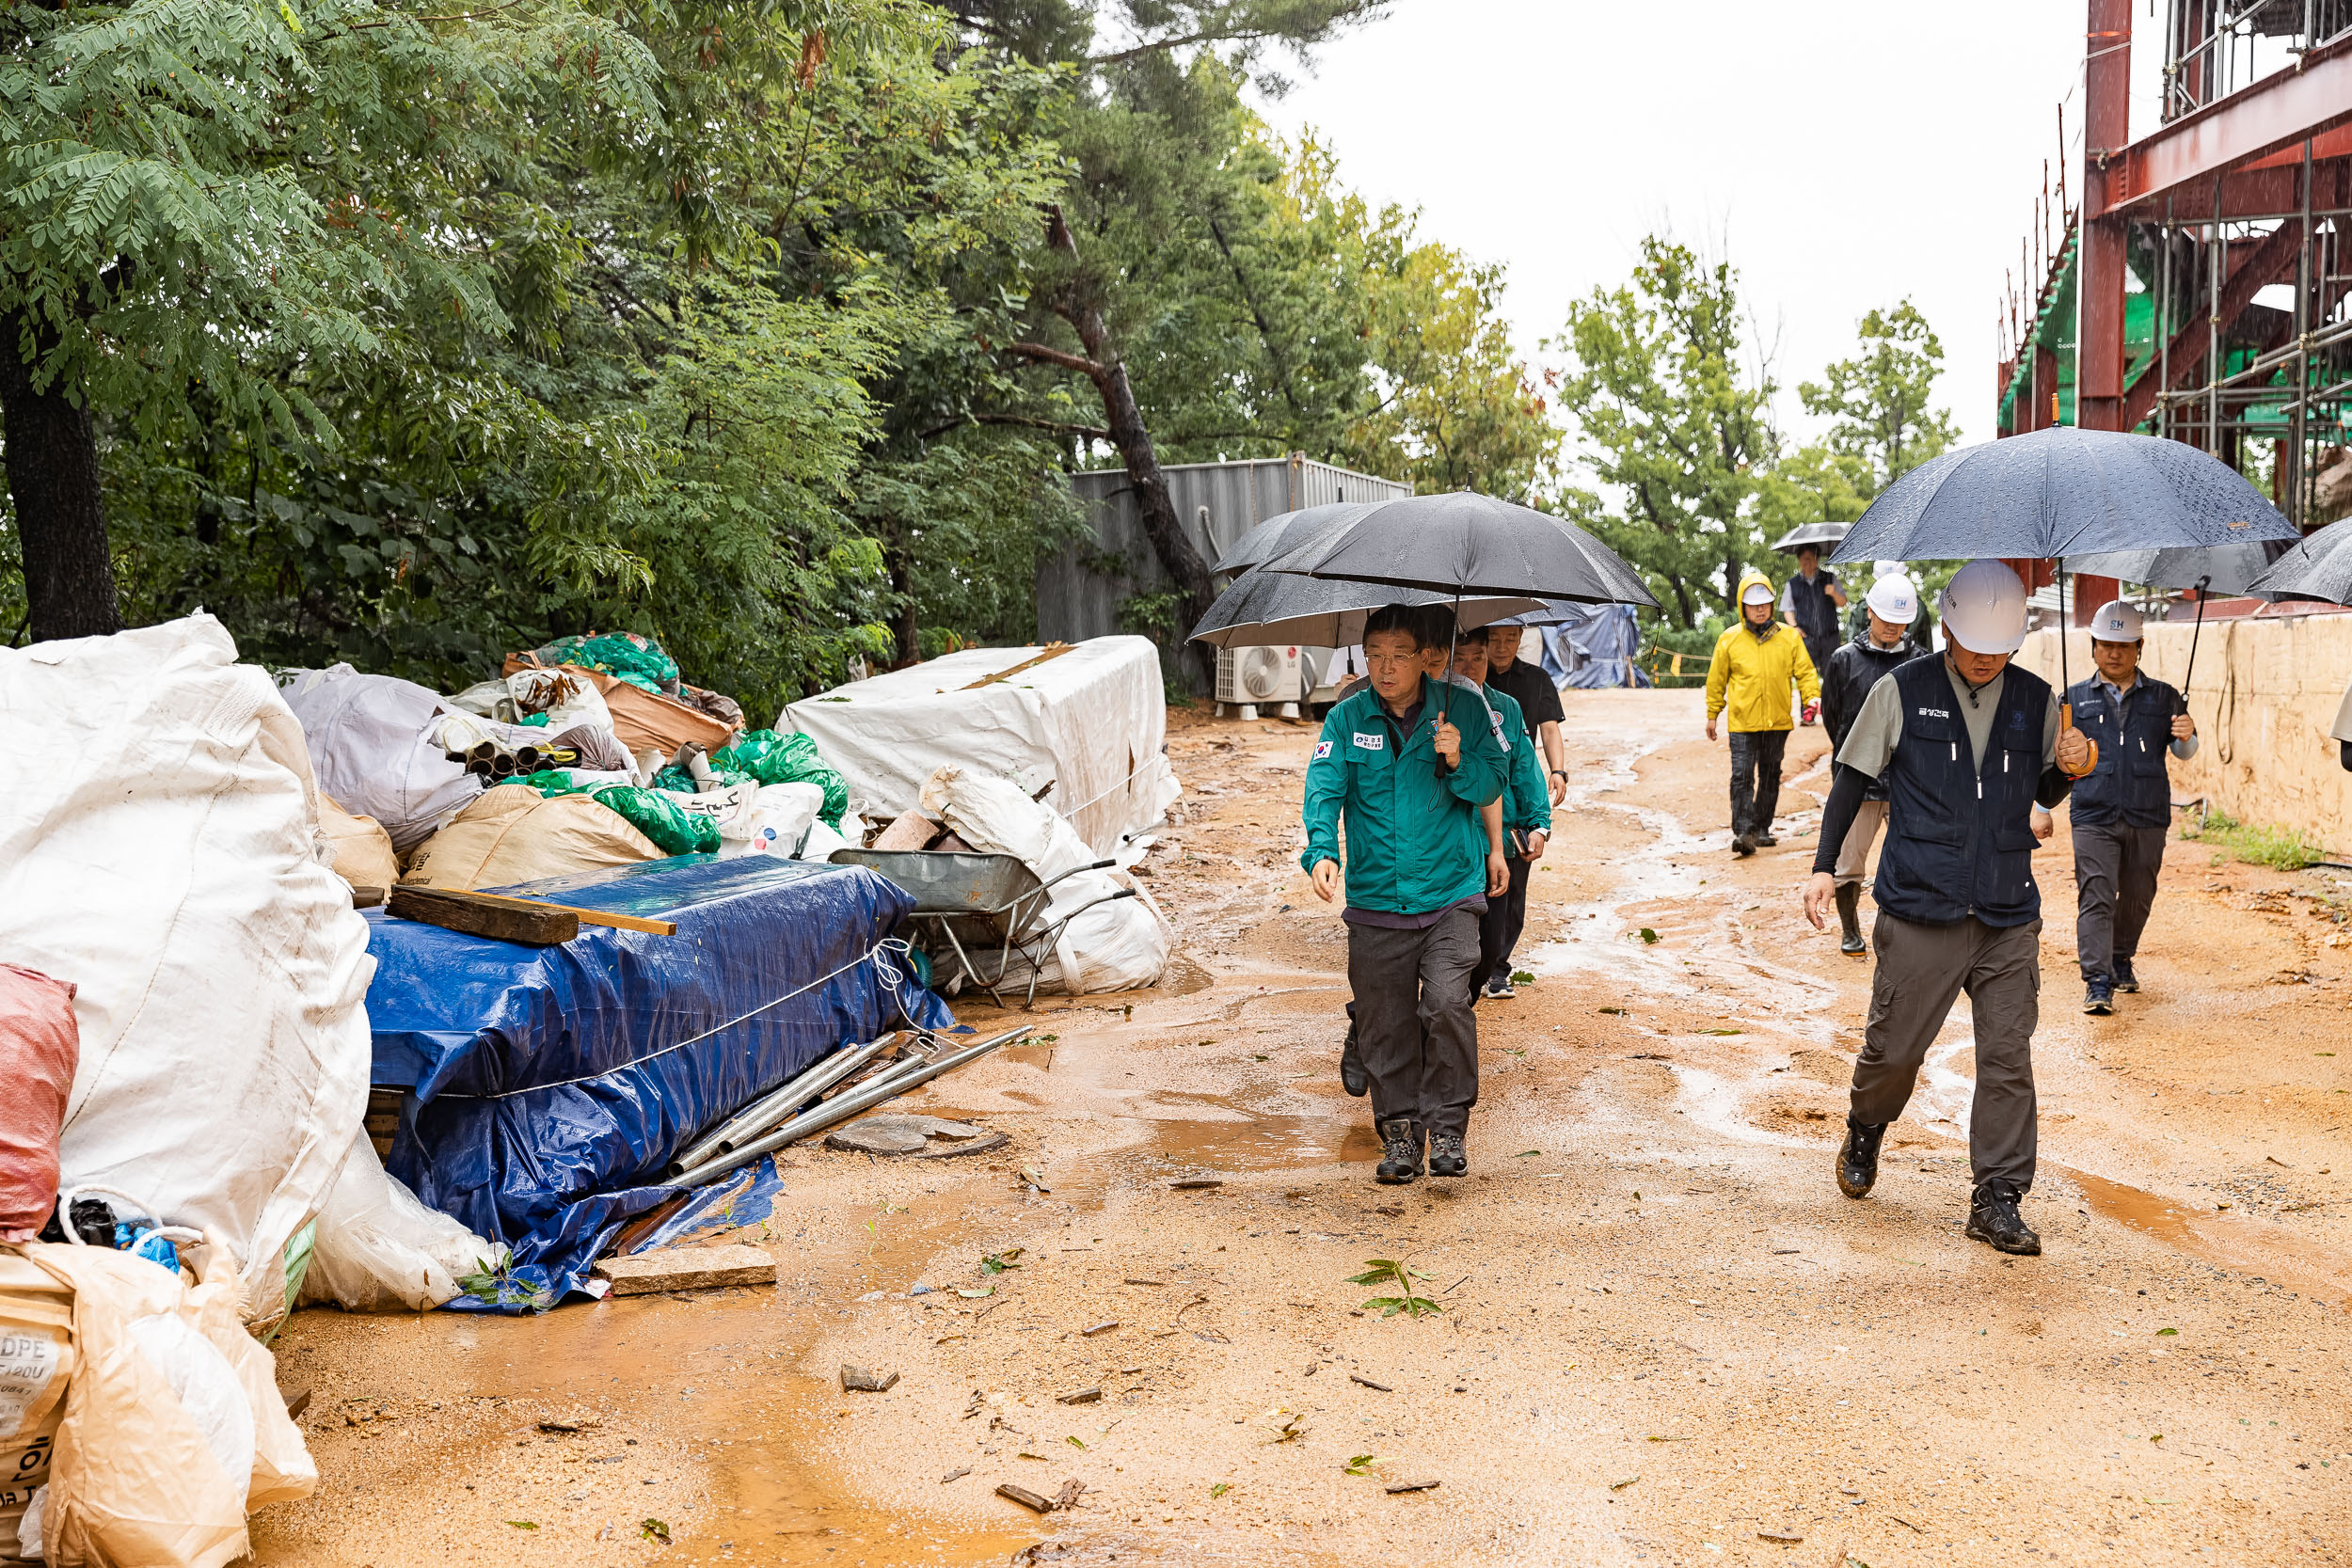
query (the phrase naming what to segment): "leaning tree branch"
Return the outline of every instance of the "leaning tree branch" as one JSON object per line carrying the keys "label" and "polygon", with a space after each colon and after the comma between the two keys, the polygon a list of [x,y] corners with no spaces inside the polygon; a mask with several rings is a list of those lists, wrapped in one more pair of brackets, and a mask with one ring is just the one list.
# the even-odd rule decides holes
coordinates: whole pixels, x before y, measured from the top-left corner
{"label": "leaning tree branch", "polygon": [[1092,359],[1030,341],[1013,341],[1006,345],[1008,351],[1025,357],[1056,365],[1084,375],[1099,384],[1108,373],[1104,366]]}

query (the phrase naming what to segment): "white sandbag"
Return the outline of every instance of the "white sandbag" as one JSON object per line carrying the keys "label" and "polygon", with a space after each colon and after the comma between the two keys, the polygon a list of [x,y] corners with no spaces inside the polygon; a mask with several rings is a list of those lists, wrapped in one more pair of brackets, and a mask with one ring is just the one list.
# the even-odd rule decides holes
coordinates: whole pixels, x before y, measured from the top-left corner
{"label": "white sandbag", "polygon": [[823,805],[823,786],[809,783],[796,782],[763,785],[757,793],[757,825],[767,830],[781,847],[771,851],[790,855],[802,846]]}
{"label": "white sandbag", "polygon": [[[1056,938],[1053,959],[1041,967],[1040,985],[1077,996],[1149,987],[1164,974],[1173,944],[1173,929],[1132,878],[1115,869],[1071,870],[1098,861],[1069,822],[1005,779],[985,778],[951,766],[939,768],[925,784],[919,797],[922,811],[949,827],[977,851],[1016,855],[1051,887],[1051,900],[1041,919],[1046,924],[1076,911]],[[1016,959],[1004,983],[1026,985],[1027,970]],[[1122,890],[1135,890],[1136,897],[1115,898]]]}
{"label": "white sandbag", "polygon": [[360,673],[345,663],[324,670],[286,672],[281,677],[284,700],[301,724],[318,784],[354,814],[372,816],[384,826],[396,850],[405,855],[481,793],[482,781],[445,756],[437,721],[444,710],[441,697],[422,686],[388,676]]}
{"label": "white sandbag", "polygon": [[327,864],[346,882],[355,887],[389,888],[400,879],[398,857],[383,826],[372,817],[348,813],[323,791],[319,796],[320,834],[332,853]]}
{"label": "white sandbag", "polygon": [[829,862],[834,851],[850,846],[850,840],[820,820],[813,820],[804,835],[801,848],[795,858],[821,863]]}
{"label": "white sandbag", "polygon": [[321,1207],[363,1119],[373,1049],[363,998],[374,965],[347,884],[316,857],[317,808],[305,732],[261,668],[237,664],[234,643],[216,619],[203,615],[118,634],[0,651],[0,712],[40,745],[0,749],[0,952],[73,985],[81,1051],[60,1144],[61,1185],[103,1184],[141,1195],[167,1222],[203,1228],[219,1257],[198,1259],[209,1278],[223,1261],[242,1281],[247,1315],[267,1323],[285,1311],[284,1249]]}
{"label": "white sandbag", "polygon": [[424,1206],[402,1181],[385,1172],[371,1142],[358,1138],[318,1218],[313,1255],[300,1291],[303,1305],[335,1304],[349,1311],[425,1311],[455,1297],[459,1279],[501,1263],[505,1248],[476,1236],[456,1219]]}
{"label": "white sandbag", "polygon": [[528,784],[511,783],[493,786],[416,850],[402,883],[457,890],[506,887],[530,881],[636,863],[661,857],[663,852],[626,819],[587,795],[543,796]]}

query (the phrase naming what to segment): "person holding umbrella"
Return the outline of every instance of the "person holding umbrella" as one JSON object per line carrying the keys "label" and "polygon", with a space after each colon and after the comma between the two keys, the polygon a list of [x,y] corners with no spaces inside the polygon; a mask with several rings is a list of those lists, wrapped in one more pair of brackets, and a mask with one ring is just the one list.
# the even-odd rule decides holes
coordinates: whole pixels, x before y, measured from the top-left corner
{"label": "person holding umbrella", "polygon": [[1837,612],[1847,607],[1848,597],[1836,574],[1821,569],[1821,544],[1807,541],[1796,548],[1798,570],[1785,584],[1779,604],[1787,622],[1800,633],[1816,670],[1824,668],[1838,644]]}
{"label": "person holding umbrella", "polygon": [[1721,633],[1711,657],[1706,690],[1706,736],[1716,740],[1718,717],[1729,708],[1733,852],[1742,858],[1777,842],[1772,832],[1781,779],[1782,761],[1790,729],[1790,695],[1792,685],[1803,694],[1804,721],[1810,725],[1818,715],[1820,688],[1816,667],[1800,634],[1772,621],[1773,595],[1770,580],[1752,567],[1742,575],[1737,594],[1743,620]]}
{"label": "person holding umbrella", "polygon": [[2016,574],[1999,561],[1977,560],[1956,574],[1938,603],[1947,646],[1941,657],[1911,659],[1871,687],[1839,752],[1803,909],[1820,930],[1836,895],[1836,859],[1873,780],[1888,786],[1887,833],[1874,884],[1876,967],[1864,1048],[1854,1069],[1846,1137],[1836,1161],[1836,1181],[1848,1197],[1865,1197],[1874,1185],[1883,1136],[1907,1103],[1929,1049],[1963,990],[1973,1005],[1977,1081],[1968,1127],[1974,1185],[1965,1234],[2007,1254],[2039,1256],[2041,1243],[2018,1208],[2035,1179],[2037,1131],[2031,1041],[2038,1021],[2040,895],[2031,872],[2031,807],[2056,804],[2093,764],[2083,732],[2062,726],[2058,702],[2047,682],[2010,662],[2025,639],[2026,594]]}
{"label": "person holding umbrella", "polygon": [[1423,673],[1426,617],[1415,607],[1391,604],[1368,617],[1363,640],[1369,687],[1331,707],[1307,769],[1302,813],[1309,841],[1300,862],[1326,903],[1341,896],[1341,823],[1346,826],[1345,910],[1358,1042],[1384,1153],[1375,1176],[1383,1183],[1407,1183],[1422,1174],[1424,1144],[1432,1176],[1465,1175],[1467,1123],[1477,1094],[1476,1038],[1470,991],[1479,954],[1478,918],[1508,884],[1490,876],[1482,810],[1505,791],[1505,760],[1478,700]]}
{"label": "person holding umbrella", "polygon": [[[1855,636],[1832,654],[1821,682],[1821,713],[1835,752],[1849,736],[1866,696],[1883,677],[1921,651],[1908,635],[1919,610],[1918,594],[1907,574],[1898,570],[1878,577],[1867,595],[1867,623]],[[1870,850],[1885,820],[1887,791],[1883,782],[1873,780],[1867,791],[1852,826],[1839,847],[1835,868],[1836,906],[1841,925],[1841,952],[1856,958],[1867,953],[1857,918],[1861,887]]]}
{"label": "person holding umbrella", "polygon": [[2166,753],[2186,761],[2198,749],[2195,726],[2176,688],[2138,673],[2144,629],[2141,611],[2121,601],[2109,601],[2094,613],[2090,629],[2096,673],[2070,687],[2067,696],[2077,722],[2097,749],[2097,766],[2074,786],[2070,810],[2078,895],[2077,951],[2088,1015],[2110,1015],[2115,992],[2139,990],[2133,961],[2155,893],[2172,813]]}

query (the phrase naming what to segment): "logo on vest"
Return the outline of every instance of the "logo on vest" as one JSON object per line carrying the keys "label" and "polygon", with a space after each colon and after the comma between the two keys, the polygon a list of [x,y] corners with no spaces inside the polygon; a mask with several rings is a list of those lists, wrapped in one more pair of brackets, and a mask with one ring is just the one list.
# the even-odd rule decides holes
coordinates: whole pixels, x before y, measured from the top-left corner
{"label": "logo on vest", "polygon": [[1372,752],[1377,752],[1385,750],[1386,736],[1379,734],[1355,733],[1352,736],[1353,745],[1358,748]]}
{"label": "logo on vest", "polygon": [[1947,719],[1951,717],[1949,710],[1924,707],[1916,709],[1917,716],[1940,719]]}

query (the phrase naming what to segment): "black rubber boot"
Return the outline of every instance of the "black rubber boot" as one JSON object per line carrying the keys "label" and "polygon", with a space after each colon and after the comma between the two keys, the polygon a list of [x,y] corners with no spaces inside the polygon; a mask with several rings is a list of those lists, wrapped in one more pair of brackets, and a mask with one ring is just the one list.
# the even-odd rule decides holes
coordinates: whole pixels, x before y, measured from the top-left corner
{"label": "black rubber boot", "polygon": [[1340,1060],[1340,1074],[1343,1088],[1349,1096],[1361,1097],[1368,1092],[1369,1079],[1360,1055],[1357,1024],[1351,1019]]}
{"label": "black rubber boot", "polygon": [[2137,993],[2141,990],[2133,968],[2133,962],[2130,957],[2117,955],[2113,960],[2113,988],[2117,992]]}
{"label": "black rubber boot", "polygon": [[1861,889],[1859,882],[1836,884],[1836,900],[1841,926],[1840,952],[1846,955],[1859,957],[1867,955],[1868,949],[1861,930],[1859,920],[1859,899]]}
{"label": "black rubber boot", "polygon": [[1752,856],[1756,851],[1756,844],[1750,835],[1740,835],[1735,837],[1732,843],[1732,848],[1735,855],[1742,858]]}
{"label": "black rubber boot", "polygon": [[1458,1134],[1432,1133],[1429,1140],[1428,1172],[1433,1177],[1460,1177],[1467,1173],[1467,1160],[1463,1138]]}
{"label": "black rubber boot", "polygon": [[1856,1121],[1850,1114],[1846,1139],[1837,1158],[1836,1178],[1839,1190],[1850,1198],[1862,1198],[1874,1187],[1881,1147],[1887,1124],[1867,1124]]}
{"label": "black rubber boot", "polygon": [[1398,1117],[1376,1123],[1375,1129],[1385,1144],[1385,1153],[1375,1171],[1376,1180],[1384,1184],[1402,1184],[1411,1182],[1422,1174],[1422,1129],[1408,1118]]}
{"label": "black rubber boot", "polygon": [[2019,1211],[2020,1194],[2012,1184],[2000,1180],[1979,1184],[1974,1193],[1965,1234],[1971,1239],[1982,1242],[2004,1253],[2021,1256],[2039,1256],[2042,1250],[2038,1234],[2027,1227]]}
{"label": "black rubber boot", "polygon": [[1768,830],[1756,834],[1756,844],[1761,847],[1771,847],[1778,846],[1778,839]]}

